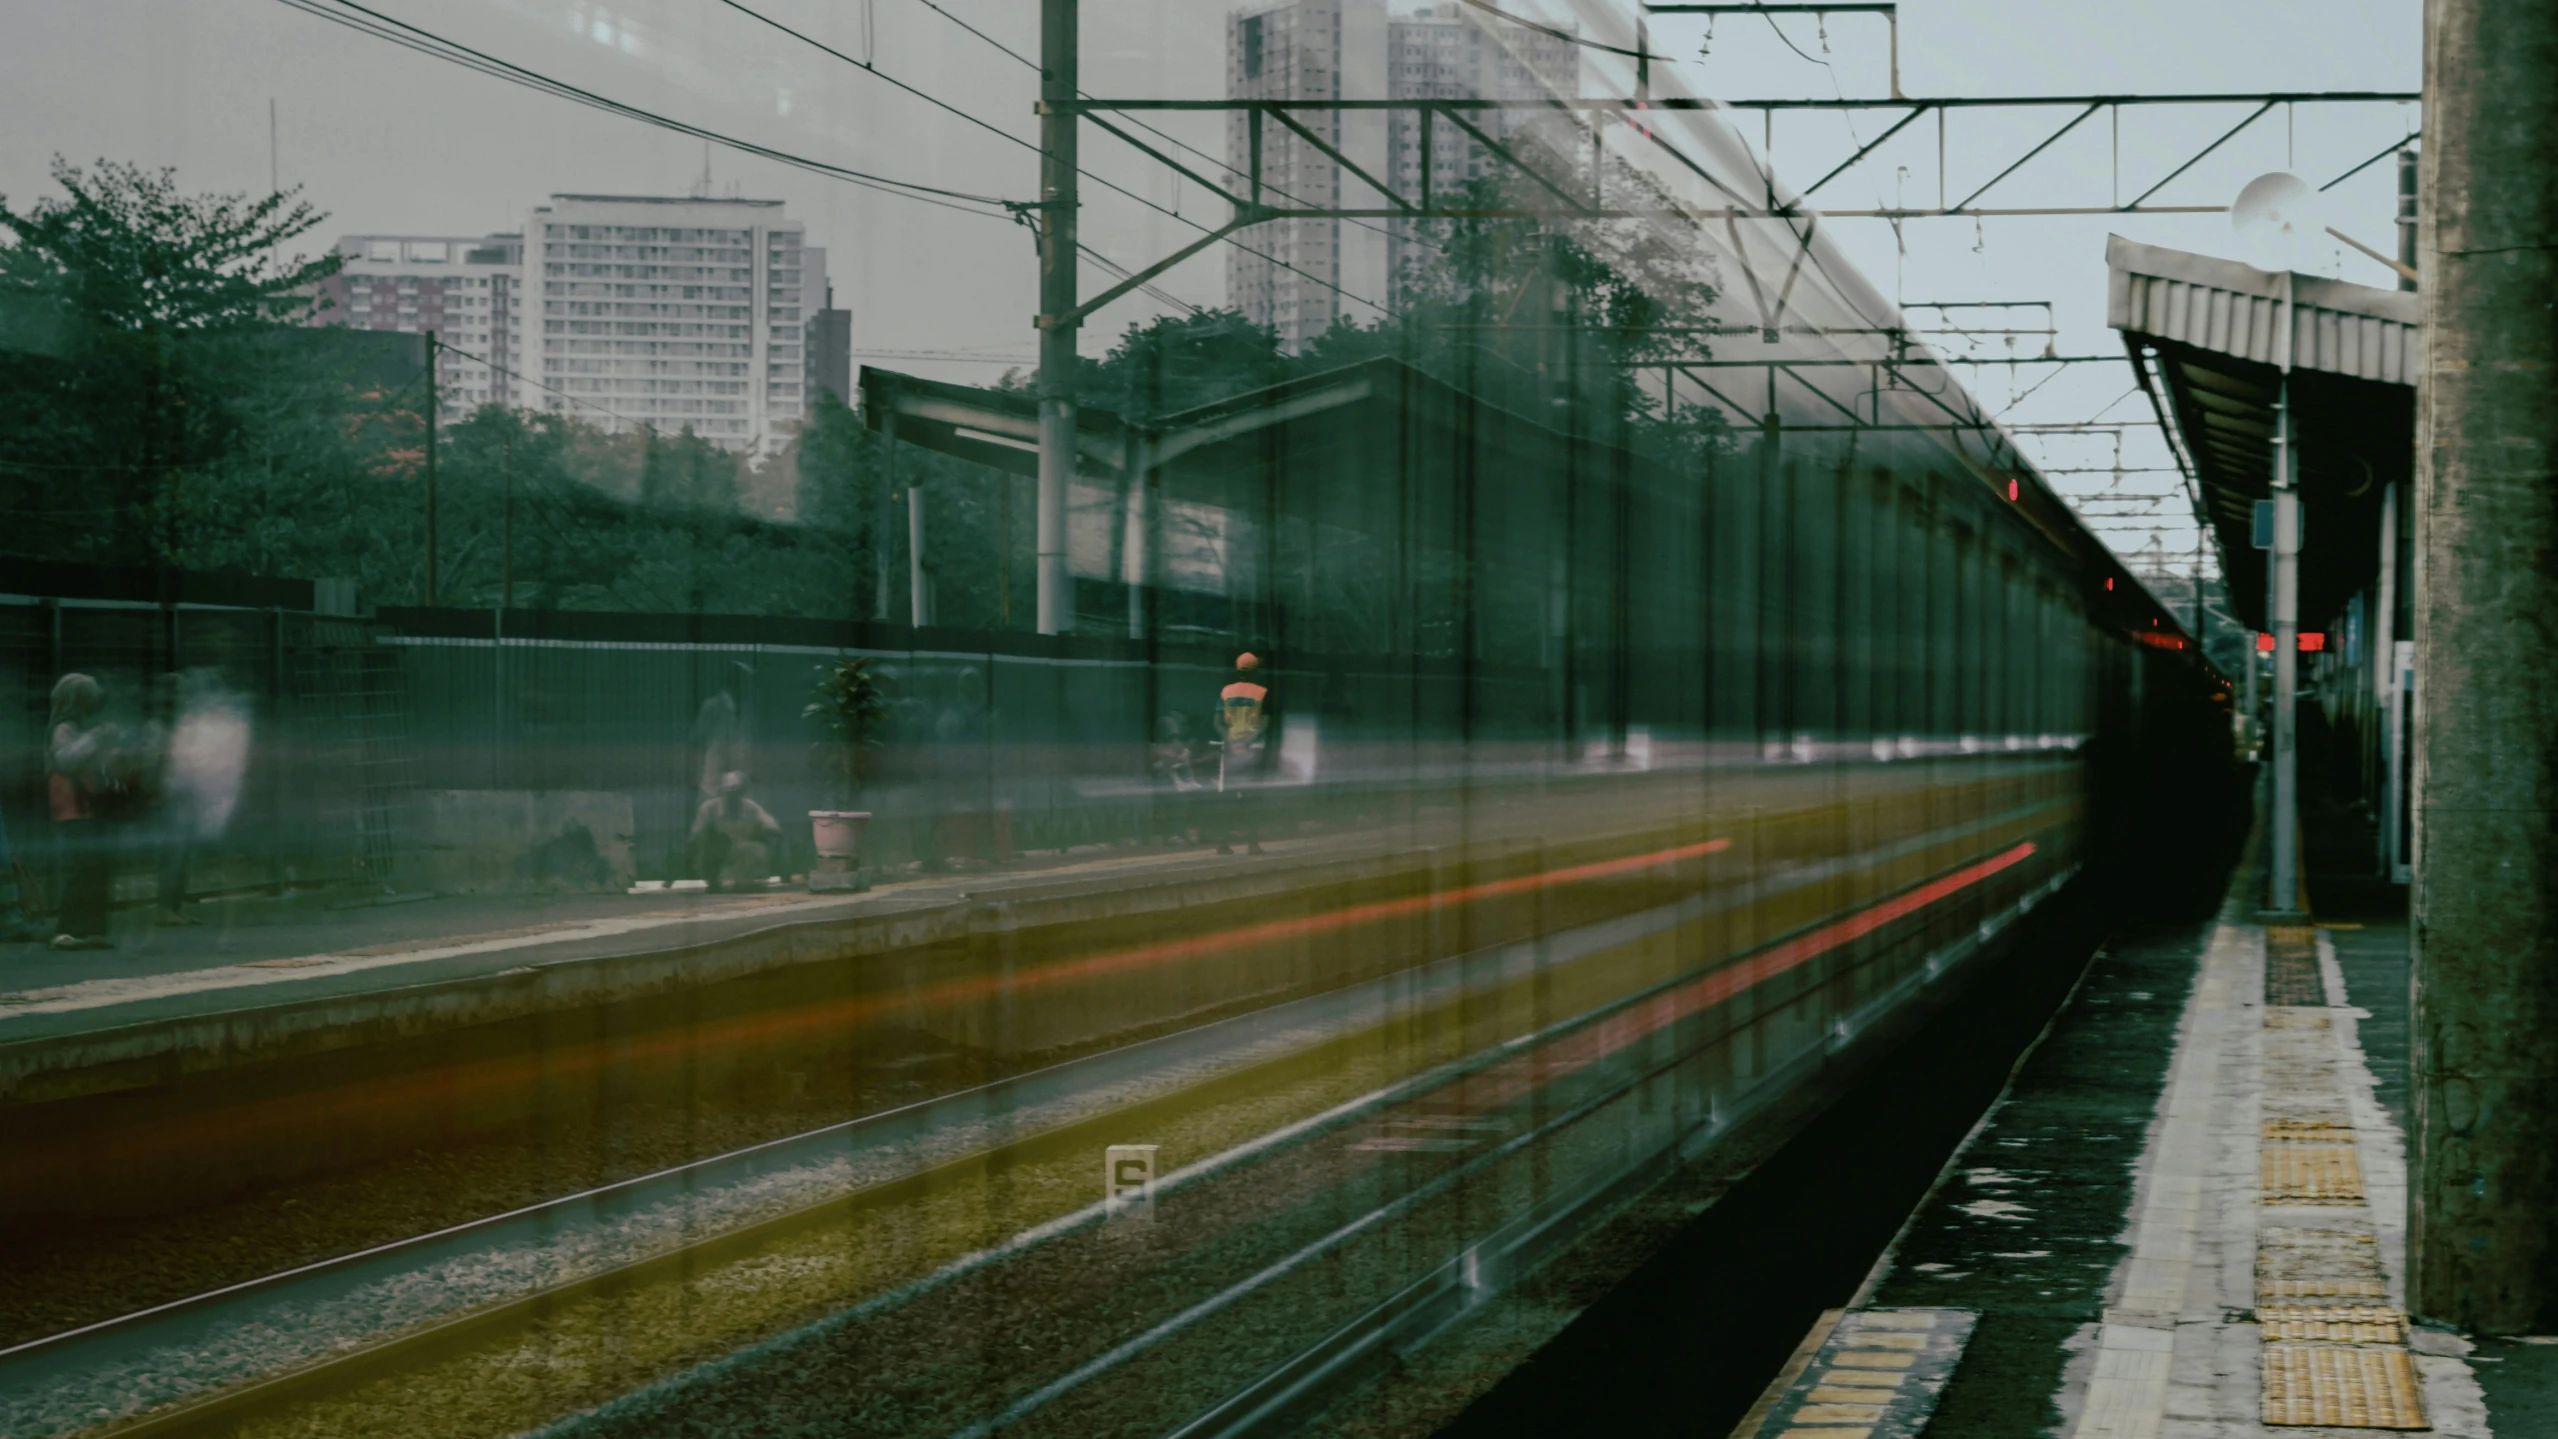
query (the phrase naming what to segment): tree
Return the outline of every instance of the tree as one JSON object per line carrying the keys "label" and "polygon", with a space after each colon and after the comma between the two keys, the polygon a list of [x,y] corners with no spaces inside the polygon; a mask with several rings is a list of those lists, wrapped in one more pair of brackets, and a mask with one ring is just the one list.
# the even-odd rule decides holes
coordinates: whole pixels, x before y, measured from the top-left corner
{"label": "tree", "polygon": [[308,288],[340,265],[336,255],[285,258],[285,246],[324,218],[293,191],[264,196],[180,194],[173,173],[102,161],[91,172],[56,158],[51,174],[64,193],[20,210],[0,196],[0,226],[12,240],[0,253],[0,422],[13,439],[4,488],[19,545],[35,542],[50,554],[170,563],[181,543],[179,490],[236,451],[248,422],[241,403],[250,382],[265,377],[287,356],[260,341],[309,304]]}

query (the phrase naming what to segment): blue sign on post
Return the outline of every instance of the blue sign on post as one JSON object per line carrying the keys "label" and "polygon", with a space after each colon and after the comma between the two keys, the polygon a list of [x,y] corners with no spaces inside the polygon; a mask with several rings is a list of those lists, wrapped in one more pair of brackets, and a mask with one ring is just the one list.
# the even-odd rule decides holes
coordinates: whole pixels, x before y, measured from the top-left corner
{"label": "blue sign on post", "polygon": [[[2253,505],[2253,547],[2262,550],[2273,549],[2275,534],[2275,502],[2269,499],[2255,501]],[[2295,543],[2305,541],[2306,505],[2295,505]]]}

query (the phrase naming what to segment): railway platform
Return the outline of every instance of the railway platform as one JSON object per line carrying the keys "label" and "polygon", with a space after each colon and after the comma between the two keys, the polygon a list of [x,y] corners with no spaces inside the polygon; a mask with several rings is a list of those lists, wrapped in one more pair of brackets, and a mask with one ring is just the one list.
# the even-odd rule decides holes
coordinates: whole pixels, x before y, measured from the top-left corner
{"label": "railway platform", "polygon": [[1217,856],[1197,846],[1085,849],[1016,858],[998,868],[890,875],[860,893],[812,893],[797,883],[737,894],[674,889],[618,894],[417,895],[389,903],[349,902],[337,895],[259,896],[189,905],[190,927],[156,927],[146,906],[120,913],[114,950],[58,952],[38,943],[0,947],[0,1045],[151,1021],[272,1007],[482,978],[534,965],[624,959],[731,943],[786,926],[889,915],[1029,892],[1103,891],[1265,871],[1287,864],[1373,852],[1380,847],[1337,836],[1273,842],[1265,856]]}
{"label": "railway platform", "polygon": [[2512,1439],[2558,1433],[2558,1337],[2474,1338],[2407,1318],[2408,972],[2406,919],[2387,914],[2268,925],[2255,917],[2262,873],[2245,864],[2218,916],[2200,924],[2116,941],[2094,956],[2075,990],[1846,1308],[1827,1312],[1733,1434],[1735,1439],[1941,1439],[2052,1434],[2078,1439],[2207,1439],[2393,1431]]}

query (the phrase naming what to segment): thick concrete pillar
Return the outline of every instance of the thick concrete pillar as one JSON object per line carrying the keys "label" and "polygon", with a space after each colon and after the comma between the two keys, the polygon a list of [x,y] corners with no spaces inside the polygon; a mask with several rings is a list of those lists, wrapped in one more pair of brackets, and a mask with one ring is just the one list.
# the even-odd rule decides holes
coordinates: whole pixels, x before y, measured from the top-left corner
{"label": "thick concrete pillar", "polygon": [[2558,5],[2497,0],[2428,0],[2419,270],[2424,319],[2415,521],[2418,691],[2412,1079],[2416,1136],[2410,1199],[2411,1304],[2416,1313],[2485,1334],[2558,1331],[2558,474],[2558,152],[2547,127],[2558,106]]}

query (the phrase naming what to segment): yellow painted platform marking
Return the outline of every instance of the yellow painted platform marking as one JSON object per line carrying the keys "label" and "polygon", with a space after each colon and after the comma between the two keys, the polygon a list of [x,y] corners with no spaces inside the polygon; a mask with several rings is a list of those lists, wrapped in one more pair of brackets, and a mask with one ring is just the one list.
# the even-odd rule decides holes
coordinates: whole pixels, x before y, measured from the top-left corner
{"label": "yellow painted platform marking", "polygon": [[2260,1151],[2260,1202],[2270,1205],[2362,1205],[2366,1197],[2355,1149],[2351,1145],[2268,1143]]}
{"label": "yellow painted platform marking", "polygon": [[1801,1405],[1795,1412],[1794,1419],[1798,1425],[1854,1424],[1869,1426],[1880,1421],[1887,1406],[1879,1404],[1830,1404],[1814,1402]]}
{"label": "yellow painted platform marking", "polygon": [[2348,1306],[2311,1304],[2267,1306],[2257,1312],[2266,1342],[2307,1342],[2373,1344],[2403,1344],[2406,1339],[2406,1320],[2397,1310],[2379,1306]]}
{"label": "yellow painted platform marking", "polygon": [[2260,1226],[2257,1235],[2257,1315],[2262,1341],[2261,1421],[2266,1425],[2405,1430],[2428,1428],[2403,1313],[2379,1304],[2350,1302],[2385,1299],[2387,1286],[2368,1206],[2343,1073],[2349,1057],[2337,1044],[2333,1015],[2325,1008],[2315,931],[2304,926],[2267,927],[2259,1203],[2263,1205],[2322,1205],[2343,1209],[2331,1227]]}
{"label": "yellow painted platform marking", "polygon": [[2349,1347],[2275,1342],[2265,1346],[2263,1416],[2265,1424],[2398,1429],[2426,1429],[2415,1370],[2408,1350],[2398,1347]]}
{"label": "yellow painted platform marking", "polygon": [[2386,1297],[2386,1283],[2380,1278],[2318,1278],[2298,1279],[2259,1280],[2258,1291],[2260,1308],[2286,1301],[2332,1300]]}
{"label": "yellow painted platform marking", "polygon": [[1888,1399],[1890,1395],[1871,1389],[1862,1389],[1823,1383],[1808,1391],[1807,1398],[1811,1405],[1854,1404],[1881,1407]]}

